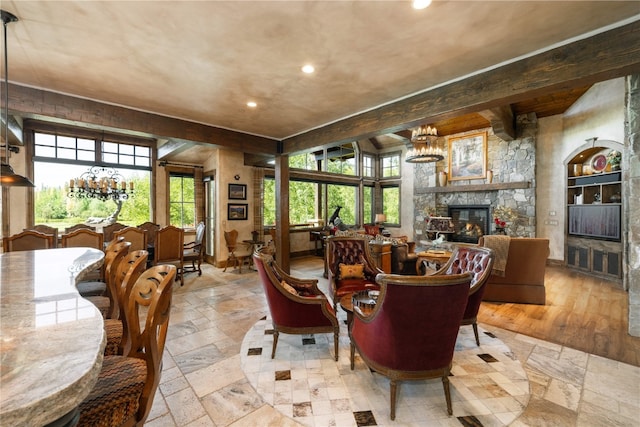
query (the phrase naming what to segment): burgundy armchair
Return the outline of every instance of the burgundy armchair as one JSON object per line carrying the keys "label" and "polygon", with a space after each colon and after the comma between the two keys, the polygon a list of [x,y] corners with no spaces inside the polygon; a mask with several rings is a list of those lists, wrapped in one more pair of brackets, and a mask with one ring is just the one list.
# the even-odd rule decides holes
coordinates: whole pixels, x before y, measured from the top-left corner
{"label": "burgundy armchair", "polygon": [[460,246],[455,249],[447,263],[432,275],[443,275],[458,274],[469,272],[472,274],[472,279],[467,304],[461,325],[472,325],[477,345],[480,346],[477,324],[477,316],[485,289],[494,264],[494,255],[492,250],[484,247],[470,246]]}
{"label": "burgundy armchair", "polygon": [[[334,310],[337,310],[337,304],[342,296],[358,291],[368,289],[372,289],[377,290],[379,287],[375,280],[377,274],[383,273],[383,271],[377,267],[371,256],[368,239],[361,237],[344,237],[332,236],[327,239],[327,246],[326,250],[328,277],[334,305]],[[348,266],[355,266],[352,271],[347,273]]]}
{"label": "burgundy armchair", "polygon": [[279,333],[297,334],[334,333],[334,344],[335,360],[338,361],[339,324],[334,310],[326,297],[317,287],[317,279],[301,279],[292,277],[279,268],[265,247],[255,252],[253,256],[254,263],[261,279],[271,315],[274,330],[273,337],[273,344],[271,358],[275,357]]}
{"label": "burgundy armchair", "polygon": [[350,346],[351,368],[353,370],[356,349],[369,368],[389,378],[390,382],[390,419],[395,420],[397,381],[442,378],[448,413],[452,414],[451,400],[448,377],[450,373],[456,341],[468,296],[471,274],[466,273],[459,275],[417,276],[383,274],[377,275],[377,282],[382,286],[375,307],[366,317],[355,305],[353,321],[350,328],[351,348]]}

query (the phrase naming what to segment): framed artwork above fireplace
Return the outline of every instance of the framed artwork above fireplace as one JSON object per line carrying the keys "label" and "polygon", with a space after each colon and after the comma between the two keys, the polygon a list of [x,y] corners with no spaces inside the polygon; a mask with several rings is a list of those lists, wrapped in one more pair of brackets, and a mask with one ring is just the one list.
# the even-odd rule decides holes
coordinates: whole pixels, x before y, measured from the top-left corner
{"label": "framed artwork above fireplace", "polygon": [[474,133],[459,137],[453,137],[448,139],[448,161],[449,181],[462,180],[483,179],[486,177],[487,151],[487,131]]}

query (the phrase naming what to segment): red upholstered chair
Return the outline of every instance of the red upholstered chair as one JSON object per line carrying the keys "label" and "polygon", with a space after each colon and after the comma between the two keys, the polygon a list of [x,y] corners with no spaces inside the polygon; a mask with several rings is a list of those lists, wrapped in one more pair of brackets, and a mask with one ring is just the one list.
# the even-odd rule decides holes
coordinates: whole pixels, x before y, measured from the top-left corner
{"label": "red upholstered chair", "polygon": [[364,224],[365,234],[372,236],[374,236],[374,237],[380,234],[381,234],[380,229],[380,227],[376,225],[372,225]]}
{"label": "red upholstered chair", "polygon": [[[381,269],[377,268],[375,263],[371,255],[367,238],[330,236],[327,240],[327,247],[326,252],[328,276],[334,307],[337,312],[337,305],[341,297],[347,294],[366,289],[380,289],[376,283],[375,278],[377,274],[384,273]],[[358,266],[362,265],[362,274],[358,275],[348,272],[344,274],[348,267],[354,265]]]}
{"label": "red upholstered chair", "polygon": [[448,413],[452,414],[451,401],[448,377],[450,373],[456,341],[468,296],[471,274],[467,273],[461,275],[413,276],[383,274],[377,275],[377,281],[381,286],[375,309],[366,316],[355,305],[353,321],[350,328],[351,348],[351,369],[353,369],[356,349],[368,367],[390,379],[390,419],[395,420],[397,381],[442,378]]}
{"label": "red upholstered chair", "polygon": [[477,316],[488,279],[492,271],[494,260],[494,255],[492,250],[484,247],[470,246],[460,246],[455,249],[447,263],[434,273],[434,275],[441,275],[458,274],[469,272],[473,275],[467,304],[461,325],[472,325],[477,345],[480,346],[477,324]]}
{"label": "red upholstered chair", "polygon": [[334,310],[326,297],[317,287],[317,279],[298,279],[287,274],[278,267],[271,255],[265,252],[266,248],[255,252],[253,256],[255,265],[261,279],[270,311],[274,330],[271,359],[275,356],[279,333],[296,334],[334,333],[334,344],[335,360],[338,361],[339,324]]}

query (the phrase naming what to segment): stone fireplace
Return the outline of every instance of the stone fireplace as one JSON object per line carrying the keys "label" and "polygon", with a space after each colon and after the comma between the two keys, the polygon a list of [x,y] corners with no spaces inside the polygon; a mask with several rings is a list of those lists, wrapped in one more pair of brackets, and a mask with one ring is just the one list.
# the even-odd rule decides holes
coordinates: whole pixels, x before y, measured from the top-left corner
{"label": "stone fireplace", "polygon": [[484,235],[490,234],[490,205],[448,205],[448,215],[451,219],[454,225],[454,232],[450,236],[450,241],[469,243],[478,243],[479,238]]}

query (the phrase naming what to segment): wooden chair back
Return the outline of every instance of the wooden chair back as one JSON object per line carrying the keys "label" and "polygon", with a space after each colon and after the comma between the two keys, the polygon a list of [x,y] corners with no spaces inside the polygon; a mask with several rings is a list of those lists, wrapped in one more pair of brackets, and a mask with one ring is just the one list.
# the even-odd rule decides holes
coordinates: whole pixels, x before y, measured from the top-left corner
{"label": "wooden chair back", "polygon": [[147,239],[147,244],[153,247],[155,244],[157,232],[161,229],[160,225],[149,221],[148,221],[138,225],[138,229],[139,228],[146,231]]}
{"label": "wooden chair back", "polygon": [[227,232],[227,231],[224,232],[224,236],[226,245],[229,252],[232,253],[236,250],[237,246],[238,231],[234,229]]}
{"label": "wooden chair back", "polygon": [[87,229],[92,231],[96,231],[96,228],[86,224],[81,223],[65,228],[65,234],[72,232],[79,229]]}
{"label": "wooden chair back", "polygon": [[183,259],[185,263],[191,263],[191,266],[185,266],[185,272],[193,272],[197,271],[201,276],[201,265],[203,258],[204,250],[205,228],[205,223],[201,221],[197,224],[196,231],[195,240],[192,242],[184,244],[183,251]]}
{"label": "wooden chair back", "polygon": [[70,247],[90,247],[101,250],[104,250],[103,234],[86,228],[79,228],[72,232],[66,233],[61,236],[61,247],[65,248]]}
{"label": "wooden chair back", "polygon": [[115,286],[117,274],[117,269],[122,261],[128,253],[131,245],[130,242],[122,241],[111,246],[110,249],[105,251],[104,268],[104,280],[107,286],[106,289],[106,295],[110,300],[109,309],[107,313],[107,317],[114,311],[113,308],[116,303],[114,300],[117,298],[117,292]]}
{"label": "wooden chair back", "polygon": [[113,290],[115,292],[114,305],[110,318],[113,319],[118,319],[122,322],[123,332],[121,341],[119,347],[120,350],[118,354],[122,354],[128,342],[127,330],[126,307],[130,292],[134,283],[146,269],[148,255],[148,251],[140,250],[128,253],[119,264],[116,272]]}
{"label": "wooden chair back", "polygon": [[3,239],[3,252],[8,252],[23,251],[54,248],[54,236],[51,234],[46,234],[31,230],[26,230]]}
{"label": "wooden chair back", "polygon": [[131,242],[131,251],[147,250],[147,235],[145,230],[135,227],[127,227],[117,230],[113,233],[114,238],[122,236],[127,241]]}
{"label": "wooden chair back", "polygon": [[31,230],[40,232],[41,233],[46,234],[50,234],[54,236],[54,248],[57,247],[58,243],[58,229],[44,224],[40,224],[36,225],[32,226],[34,227],[24,229],[23,231]]}
{"label": "wooden chair back", "polygon": [[105,242],[109,242],[113,239],[115,231],[117,231],[127,227],[126,225],[116,222],[103,227],[102,231],[104,235],[104,240]]}
{"label": "wooden chair back", "polygon": [[[162,367],[162,360],[169,324],[173,287],[173,283],[177,273],[176,267],[171,265],[163,265],[150,267],[140,276],[132,286],[126,311],[128,333],[131,340],[124,355],[128,357],[134,357],[146,360],[147,376],[142,394],[139,400],[139,406],[136,417],[138,425],[142,425],[148,416],[160,380]],[[143,310],[146,315],[144,323],[144,329],[140,330],[141,320]]]}
{"label": "wooden chair back", "polygon": [[183,285],[183,274],[184,262],[183,258],[184,254],[183,248],[184,244],[184,229],[169,225],[159,230],[156,236],[156,241],[154,251],[154,265],[169,264],[175,265],[178,270],[177,274],[181,280],[181,285]]}

